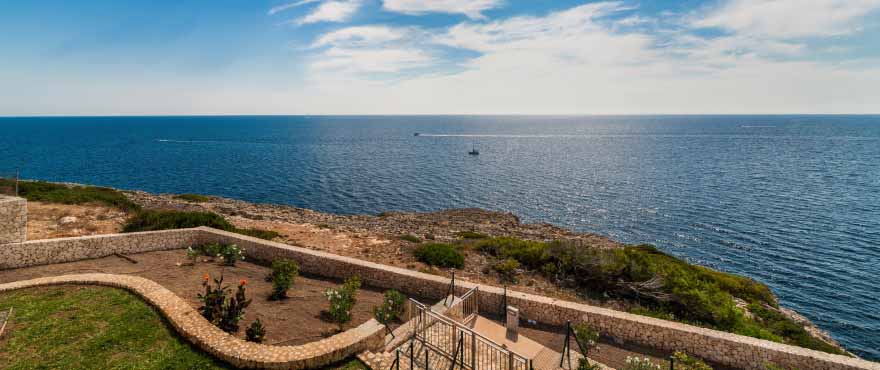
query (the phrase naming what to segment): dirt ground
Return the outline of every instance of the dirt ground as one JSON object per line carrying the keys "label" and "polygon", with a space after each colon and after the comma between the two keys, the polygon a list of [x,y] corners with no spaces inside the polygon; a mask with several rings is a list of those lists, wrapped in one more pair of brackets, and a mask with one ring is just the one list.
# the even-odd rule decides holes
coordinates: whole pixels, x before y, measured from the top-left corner
{"label": "dirt ground", "polygon": [[[243,338],[246,327],[259,318],[266,329],[266,344],[299,345],[331,336],[339,332],[338,325],[329,321],[325,315],[329,305],[324,293],[327,289],[340,286],[341,282],[302,276],[298,277],[288,293],[289,298],[282,301],[271,301],[267,299],[271,291],[271,284],[264,279],[272,269],[244,261],[239,262],[233,267],[225,267],[204,258],[194,266],[177,265],[186,261],[185,250],[173,250],[127,255],[139,263],[132,263],[122,258],[113,256],[98,259],[51,265],[0,271],[0,283],[57,275],[97,272],[134,275],[150,279],[162,285],[186,300],[196,309],[199,305],[197,294],[203,292],[202,281],[205,274],[215,277],[224,276],[224,283],[233,288],[243,279],[247,280],[247,296],[252,302],[240,324],[239,337]],[[360,325],[373,317],[373,308],[382,303],[383,292],[365,287],[358,293],[352,321],[344,326],[344,330]]]}
{"label": "dirt ground", "polygon": [[30,201],[27,203],[28,213],[27,240],[33,240],[117,233],[120,232],[127,216],[126,213],[116,208],[96,204],[70,205]]}

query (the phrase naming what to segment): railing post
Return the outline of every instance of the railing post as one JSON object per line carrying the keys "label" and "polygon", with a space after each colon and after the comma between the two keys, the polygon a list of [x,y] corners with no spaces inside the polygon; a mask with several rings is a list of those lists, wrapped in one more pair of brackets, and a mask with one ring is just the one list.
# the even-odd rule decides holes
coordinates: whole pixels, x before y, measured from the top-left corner
{"label": "railing post", "polygon": [[514,357],[512,352],[508,351],[508,370],[513,370]]}
{"label": "railing post", "polygon": [[395,362],[396,366],[396,370],[400,370],[400,351],[399,347],[396,351],[396,358]]}
{"label": "railing post", "polygon": [[425,351],[425,368],[426,370],[430,370],[429,361],[429,350],[423,341],[423,348]]}
{"label": "railing post", "polygon": [[674,370],[674,356],[669,356],[669,368],[670,370]]}
{"label": "railing post", "polygon": [[410,357],[409,355],[410,360],[410,364],[409,369],[411,370],[415,370],[414,367],[414,359],[415,355],[414,350],[414,341],[415,337],[413,336],[410,341]]}
{"label": "railing post", "polygon": [[472,330],[471,335],[471,369],[476,370],[476,347],[477,349],[476,342],[476,337],[474,332]]}

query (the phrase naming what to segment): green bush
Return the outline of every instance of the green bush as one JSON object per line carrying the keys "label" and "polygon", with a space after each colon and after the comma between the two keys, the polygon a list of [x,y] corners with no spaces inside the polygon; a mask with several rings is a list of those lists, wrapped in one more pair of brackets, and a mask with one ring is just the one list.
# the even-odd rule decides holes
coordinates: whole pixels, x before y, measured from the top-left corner
{"label": "green bush", "polygon": [[374,314],[377,320],[382,323],[387,325],[390,322],[399,319],[403,312],[406,298],[403,294],[395,290],[389,290],[384,293],[383,303],[374,309]]}
{"label": "green bush", "polygon": [[224,265],[229,266],[234,266],[237,261],[245,260],[244,249],[235,244],[223,245],[220,250],[219,255],[222,259]]}
{"label": "green bush", "polygon": [[269,278],[272,283],[272,292],[269,300],[280,300],[286,298],[287,291],[293,283],[295,278],[299,273],[299,266],[295,261],[287,259],[273,260],[272,267],[272,271]]}
{"label": "green bush", "polygon": [[246,340],[250,342],[263,343],[265,339],[265,329],[258,317],[246,330]]}
{"label": "green bush", "polygon": [[836,347],[810,335],[803,326],[795,322],[788,317],[777,311],[766,307],[758,303],[753,303],[748,306],[749,310],[762,325],[761,326],[776,335],[784,339],[786,343],[830,353],[841,354],[846,354]]}
{"label": "green bush", "polygon": [[189,228],[204,226],[259,238],[269,240],[279,236],[277,232],[259,229],[241,229],[237,228],[229,222],[222,216],[215,213],[209,212],[165,210],[144,210],[139,212],[134,216],[129,219],[123,227],[123,232],[134,232]]}
{"label": "green bush", "polygon": [[251,300],[246,299],[245,288],[246,280],[241,280],[235,294],[229,297],[230,292],[228,287],[223,285],[223,277],[213,280],[216,286],[212,287],[209,283],[210,277],[206,274],[203,280],[204,294],[198,294],[198,298],[202,305],[197,309],[208,321],[217,326],[222,330],[228,333],[236,333],[239,328],[238,323],[244,314],[244,310],[250,305]]}
{"label": "green bush", "polygon": [[[121,192],[111,188],[88,186],[71,186],[41,181],[19,181],[19,196],[31,201],[38,201],[65,204],[75,204],[98,203],[121,209],[127,212],[137,211],[141,208],[129,199]],[[0,188],[15,187],[14,180],[0,179]]]}
{"label": "green bush", "polygon": [[420,243],[421,241],[421,239],[414,235],[410,234],[405,234],[407,235],[401,235],[399,238],[399,239],[413,243]]}
{"label": "green bush", "polygon": [[198,203],[206,202],[210,201],[210,198],[206,196],[197,194],[180,194],[175,196],[174,197],[174,198],[187,201],[189,202]]}
{"label": "green bush", "polygon": [[462,268],[464,265],[464,256],[456,250],[454,246],[442,243],[428,243],[420,246],[414,253],[416,258],[422,262],[430,265],[448,268]]}
{"label": "green bush", "polygon": [[463,239],[469,239],[473,240],[480,239],[485,239],[489,237],[488,235],[482,233],[470,231],[463,231],[461,232],[456,233],[456,237]]}
{"label": "green bush", "polygon": [[520,263],[516,260],[512,258],[508,258],[493,265],[493,269],[500,274],[505,281],[512,282],[516,282],[517,269],[520,267]]}
{"label": "green bush", "polygon": [[332,320],[340,325],[344,324],[351,321],[351,311],[356,302],[356,298],[357,292],[361,285],[361,279],[357,276],[353,276],[346,280],[340,288],[334,289],[329,289],[324,293],[330,304],[329,313]]}
{"label": "green bush", "polygon": [[713,368],[700,358],[694,357],[680,351],[676,351],[673,356],[674,365],[676,369],[685,370],[713,370]]}
{"label": "green bush", "polygon": [[[597,345],[599,340],[600,335],[599,332],[587,324],[583,322],[578,322],[571,326],[575,336],[581,345],[585,346],[584,350],[588,351]],[[588,355],[587,353],[583,353],[584,357]]]}
{"label": "green bush", "polygon": [[511,258],[516,260],[523,265],[532,269],[540,269],[549,261],[547,252],[548,248],[547,243],[519,239],[507,237],[492,238],[482,239],[473,244],[474,248],[485,253],[501,258]]}
{"label": "green bush", "polygon": [[633,357],[627,356],[625,361],[626,365],[624,370],[662,370],[661,366],[652,362],[650,358],[647,357],[641,358],[637,356]]}

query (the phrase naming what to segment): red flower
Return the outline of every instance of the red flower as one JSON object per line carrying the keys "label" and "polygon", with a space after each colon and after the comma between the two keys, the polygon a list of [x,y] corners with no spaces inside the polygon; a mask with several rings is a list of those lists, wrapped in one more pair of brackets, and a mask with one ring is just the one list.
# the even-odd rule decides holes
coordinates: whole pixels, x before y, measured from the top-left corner
{"label": "red flower", "polygon": [[242,279],[240,282],[241,287],[242,286],[245,286],[247,284],[247,280],[246,279]]}

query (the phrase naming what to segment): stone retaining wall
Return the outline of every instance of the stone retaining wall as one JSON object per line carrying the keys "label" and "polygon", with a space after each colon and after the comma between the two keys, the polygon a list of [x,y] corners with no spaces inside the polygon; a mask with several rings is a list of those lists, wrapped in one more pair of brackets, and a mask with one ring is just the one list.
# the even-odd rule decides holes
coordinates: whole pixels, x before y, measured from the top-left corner
{"label": "stone retaining wall", "polygon": [[194,229],[174,230],[88,236],[39,240],[0,245],[0,269],[6,269],[67,262],[104,257],[117,253],[126,254],[163,250],[182,249],[199,243],[199,237],[205,232]]}
{"label": "stone retaining wall", "polygon": [[0,195],[0,244],[22,242],[26,240],[27,210],[27,205],[26,200],[22,198]]}
{"label": "stone retaining wall", "polygon": [[[288,258],[298,261],[301,272],[342,279],[358,274],[365,283],[380,288],[399,290],[407,294],[436,299],[443,298],[449,283],[449,279],[432,275],[259,239],[204,227],[193,229],[60,239],[19,243],[0,246],[0,269],[4,269],[101,257],[114,253],[133,253],[157,250],[184,248],[190,245],[211,242],[234,243],[244,248],[248,257],[255,260],[270,261],[280,258]],[[510,291],[508,295],[508,303],[519,308],[521,317],[552,325],[562,325],[567,321],[583,320],[610,336],[626,341],[668,350],[682,350],[699,357],[733,367],[745,369],[763,369],[767,363],[800,370],[880,370],[880,364],[844,356],[830,354],[723,332],[535,295]],[[480,309],[484,312],[500,313],[503,290],[497,287],[480,285]],[[457,294],[461,294],[477,285],[464,281],[457,283]]]}
{"label": "stone retaining wall", "polygon": [[[806,349],[724,332],[607,309],[530,294],[508,291],[508,304],[518,308],[522,319],[531,319],[544,324],[563,325],[568,321],[585,321],[607,335],[629,342],[672,351],[681,350],[702,358],[735,368],[761,370],[769,363],[788,368],[802,370],[880,370],[880,364],[863,360]],[[249,258],[268,261],[280,258],[295,259],[303,272],[339,278],[358,275],[368,284],[385,289],[397,289],[407,294],[442,299],[450,282],[446,278],[332,254],[300,248],[213,229],[204,228],[203,240],[209,242],[234,243],[244,247]],[[480,284],[480,311],[500,313],[503,289]],[[478,284],[457,281],[457,294],[462,294]]]}
{"label": "stone retaining wall", "polygon": [[224,332],[206,320],[184,300],[160,285],[150,280],[134,276],[105,274],[81,274],[36,279],[4,284],[0,284],[0,292],[39,286],[67,284],[80,284],[101,285],[125,289],[140,296],[160,312],[182,336],[203,350],[237,367],[244,368],[285,369],[311,369],[320,368],[343,360],[364,351],[374,351],[384,348],[384,326],[373,319],[357,327],[325,339],[297,346],[274,346],[247,342]]}

